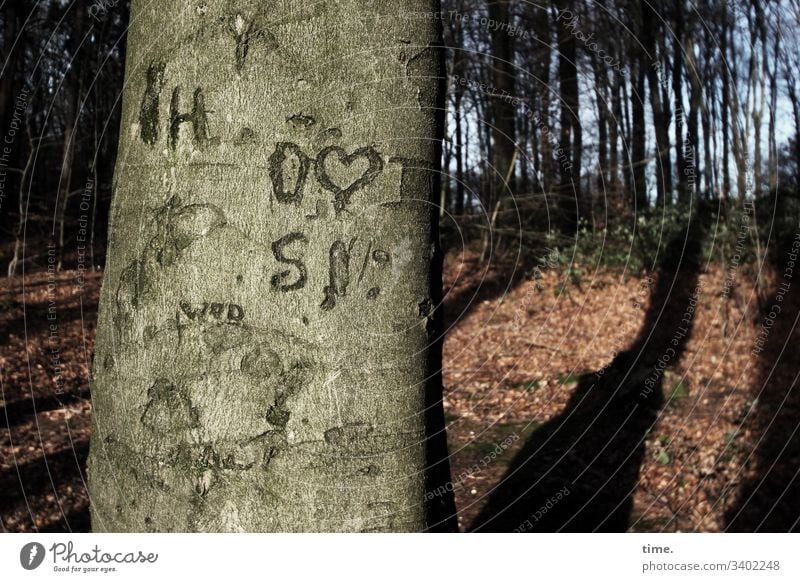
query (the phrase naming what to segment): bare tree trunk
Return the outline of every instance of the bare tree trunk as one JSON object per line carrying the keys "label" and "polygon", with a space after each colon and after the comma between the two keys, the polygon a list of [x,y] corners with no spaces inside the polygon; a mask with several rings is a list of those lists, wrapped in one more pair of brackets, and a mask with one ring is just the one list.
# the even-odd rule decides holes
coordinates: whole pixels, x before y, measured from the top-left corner
{"label": "bare tree trunk", "polygon": [[634,198],[636,212],[646,211],[648,207],[646,184],[646,133],[644,111],[646,65],[640,57],[636,65],[635,82],[631,96],[632,126],[632,146],[631,150],[633,169],[632,167]]}
{"label": "bare tree trunk", "polygon": [[792,106],[795,128],[795,140],[794,144],[795,148],[795,179],[800,186],[800,94],[798,94],[797,84],[790,66],[787,59],[785,77],[787,88],[788,97]]}
{"label": "bare tree trunk", "polygon": [[[626,196],[631,196],[634,190],[633,169],[633,162],[634,156],[633,145],[634,124],[632,118],[633,100],[632,95],[634,91],[633,78],[631,78],[630,87],[630,94],[628,88],[628,83],[623,81],[622,85],[622,102],[624,109],[624,117],[622,118],[624,122],[624,138],[623,142],[624,148],[623,154],[625,159],[624,183]],[[636,67],[635,63],[630,67],[631,73],[631,77],[636,74]],[[632,196],[634,203],[636,196]]]}
{"label": "bare tree trunk", "polygon": [[439,22],[414,19],[408,12],[439,11],[438,3],[406,0],[370,4],[349,0],[321,5],[259,4],[206,0],[202,11],[196,4],[170,0],[156,4],[132,1],[120,149],[115,177],[108,255],[101,296],[93,374],[93,427],[88,470],[94,531],[415,531],[452,528],[452,504],[443,493],[448,477],[440,385],[440,268],[435,211],[441,149],[442,65]]}
{"label": "bare tree trunk", "polygon": [[[762,194],[763,178],[762,131],[762,125],[766,96],[767,61],[768,56],[767,37],[765,18],[759,1],[754,0],[753,5],[755,9],[755,28],[754,33],[757,37],[761,53],[761,60],[754,81],[754,95],[752,112],[754,132],[754,177],[755,187],[754,194],[757,198]],[[756,50],[756,45],[754,41],[752,50]]]}
{"label": "bare tree trunk", "polygon": [[674,98],[674,138],[676,150],[676,165],[678,178],[677,191],[678,201],[684,204],[687,199],[688,189],[686,177],[687,170],[685,157],[684,136],[685,107],[683,101],[683,62],[684,10],[683,6],[684,0],[674,0],[674,25],[672,83]]}
{"label": "bare tree trunk", "polygon": [[723,153],[722,158],[723,192],[726,199],[730,197],[731,190],[730,167],[729,155],[730,147],[729,143],[731,134],[729,124],[729,112],[731,107],[730,100],[730,73],[728,63],[728,28],[729,24],[728,19],[727,2],[722,2],[722,20],[720,40],[720,51],[721,55],[719,73],[721,77],[722,86],[721,119],[721,126]]}
{"label": "bare tree trunk", "polygon": [[597,183],[600,191],[607,188],[608,178],[608,142],[609,120],[608,107],[609,97],[607,87],[608,85],[604,67],[600,65],[594,53],[592,53],[591,60],[595,82],[597,98],[598,118],[598,172]]}
{"label": "bare tree trunk", "polygon": [[652,6],[645,0],[640,3],[643,16],[643,32],[642,36],[648,56],[649,63],[647,68],[650,102],[652,110],[657,162],[656,167],[657,197],[656,206],[661,208],[672,192],[671,161],[669,146],[669,105],[661,102],[660,82],[658,72],[660,68],[660,58],[656,51],[655,37],[661,34],[661,29],[657,22],[657,17]]}
{"label": "bare tree trunk", "polygon": [[462,126],[463,122],[463,101],[465,90],[465,68],[466,60],[464,54],[464,41],[463,28],[460,22],[456,21],[453,31],[454,40],[453,53],[453,73],[455,81],[452,85],[453,99],[453,111],[455,127],[455,147],[456,169],[455,200],[454,211],[457,216],[463,215],[465,209],[464,162],[464,139]]}
{"label": "bare tree trunk", "polygon": [[616,198],[619,192],[619,173],[620,169],[619,154],[619,144],[620,130],[624,122],[622,109],[621,86],[624,81],[620,77],[620,75],[614,75],[614,79],[612,91],[612,108],[614,119],[609,125],[609,137],[610,141],[609,150],[609,182],[611,191]]}
{"label": "bare tree trunk", "polygon": [[778,104],[778,89],[777,85],[778,71],[778,65],[780,58],[781,42],[781,33],[780,11],[776,11],[776,15],[777,21],[775,25],[774,42],[773,49],[772,68],[769,67],[769,59],[765,55],[765,62],[770,82],[770,95],[768,139],[768,180],[770,192],[775,192],[778,182],[778,149],[776,131],[776,116]]}
{"label": "bare tree trunk", "polygon": [[60,89],[69,93],[66,101],[61,168],[58,184],[58,201],[61,207],[53,209],[58,221],[58,253],[57,270],[61,270],[63,266],[65,240],[66,218],[71,190],[77,124],[80,118],[80,113],[82,85],[81,70],[75,65],[79,62],[77,56],[81,49],[85,40],[84,31],[85,12],[81,10],[76,13],[73,31],[69,44],[70,67]]}
{"label": "bare tree trunk", "polygon": [[[442,163],[443,173],[440,182],[440,193],[438,207],[438,213],[440,221],[446,215],[451,204],[452,199],[450,169],[453,152],[453,146],[452,141],[446,135],[442,142],[442,152],[443,158]],[[448,110],[449,102],[446,97],[451,91],[450,85],[453,80],[448,74],[445,89],[444,109],[443,116],[446,121],[448,118]]]}
{"label": "bare tree trunk", "polygon": [[5,69],[0,77],[0,131],[4,136],[7,129],[13,108],[12,103],[12,97],[14,77],[14,63],[11,59],[12,48],[17,40],[18,28],[16,9],[17,5],[12,2],[4,6],[3,25],[3,35],[2,54],[0,54],[0,69]]}
{"label": "bare tree trunk", "polygon": [[26,132],[28,139],[28,153],[25,165],[20,172],[18,191],[18,218],[14,236],[14,246],[11,259],[8,266],[7,275],[10,278],[15,276],[17,267],[20,261],[23,248],[23,240],[27,214],[27,209],[25,193],[25,183],[28,178],[35,158],[36,152],[28,118],[26,118]]}
{"label": "bare tree trunk", "polygon": [[[558,196],[559,202],[561,230],[566,234],[572,234],[577,230],[579,219],[585,211],[580,181],[581,130],[579,115],[579,101],[577,67],[577,53],[576,38],[571,32],[567,19],[558,17],[557,22],[559,95],[561,100],[560,117],[560,142],[556,156],[558,160],[560,180]],[[556,5],[561,16],[573,7],[572,0],[559,0]]]}
{"label": "bare tree trunk", "polygon": [[551,132],[549,110],[551,101],[550,72],[552,56],[552,48],[550,18],[548,11],[544,6],[532,6],[533,14],[533,25],[539,44],[537,54],[534,65],[536,77],[540,81],[536,84],[541,88],[538,101],[538,117],[534,118],[535,127],[533,129],[538,146],[540,162],[540,187],[543,192],[549,192],[556,180],[554,174],[551,141]]}
{"label": "bare tree trunk", "polygon": [[59,178],[58,197],[59,207],[53,211],[57,214],[58,226],[58,258],[56,269],[60,271],[63,267],[65,240],[66,218],[71,191],[72,171],[73,166],[75,126],[77,119],[77,112],[73,108],[77,109],[78,105],[77,93],[78,87],[73,89],[76,95],[74,101],[68,106],[74,111],[74,115],[68,115],[64,131],[62,162]]}
{"label": "bare tree trunk", "polygon": [[691,35],[687,35],[685,48],[687,63],[687,73],[689,80],[689,107],[687,123],[687,146],[684,150],[685,172],[689,180],[688,187],[688,194],[698,195],[702,188],[701,181],[701,175],[698,171],[698,162],[700,138],[699,122],[700,110],[702,106],[702,90],[700,82],[700,72],[694,56],[694,43]]}
{"label": "bare tree trunk", "polygon": [[[737,196],[740,203],[744,202],[747,192],[747,146],[745,137],[746,133],[741,124],[740,113],[744,108],[744,114],[746,118],[746,100],[743,108],[740,104],[737,87],[739,83],[739,62],[737,56],[733,26],[731,26],[729,32],[729,45],[731,49],[729,55],[733,84],[731,98],[731,131],[733,135],[732,146],[737,172]],[[752,67],[749,66],[750,76],[752,76]],[[749,77],[747,83],[748,88],[750,82]]]}
{"label": "bare tree trunk", "polygon": [[[492,52],[491,69],[494,93],[491,97],[493,126],[492,131],[492,193],[495,204],[508,192],[513,194],[516,189],[514,171],[511,167],[516,147],[516,138],[515,125],[516,109],[513,103],[515,98],[516,84],[515,53],[514,39],[501,24],[512,26],[513,15],[510,9],[510,0],[489,0],[487,3],[489,18],[499,24],[491,29],[491,47]],[[505,176],[509,176],[508,182],[504,181]]]}
{"label": "bare tree trunk", "polygon": [[464,171],[464,143],[462,127],[462,94],[459,94],[454,108],[455,122],[455,146],[456,168],[455,203],[455,214],[458,216],[463,215],[465,207],[464,202],[465,191],[464,182],[465,178]]}

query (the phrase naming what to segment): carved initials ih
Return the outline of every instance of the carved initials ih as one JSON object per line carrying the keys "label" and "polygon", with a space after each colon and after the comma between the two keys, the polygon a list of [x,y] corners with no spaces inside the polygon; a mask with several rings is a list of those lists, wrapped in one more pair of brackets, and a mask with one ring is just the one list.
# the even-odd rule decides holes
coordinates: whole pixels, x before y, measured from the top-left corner
{"label": "carved initials ih", "polygon": [[[218,143],[218,139],[210,137],[208,118],[208,114],[214,112],[206,108],[204,94],[202,88],[196,88],[193,95],[191,112],[180,112],[180,87],[176,86],[172,92],[169,113],[169,122],[167,140],[170,147],[175,150],[180,133],[181,123],[190,122],[192,129],[194,143],[201,148],[208,144]],[[140,134],[143,141],[150,145],[155,145],[159,135],[159,114],[160,96],[165,80],[165,73],[166,65],[160,62],[151,64],[147,69],[145,89],[139,111]]]}
{"label": "carved initials ih", "polygon": [[179,135],[180,125],[186,122],[190,122],[193,130],[193,141],[201,148],[213,141],[209,134],[208,120],[207,115],[210,111],[206,110],[203,90],[199,87],[194,91],[193,98],[192,112],[184,113],[179,112],[180,100],[180,87],[175,87],[173,91],[170,105],[169,146],[175,149]]}

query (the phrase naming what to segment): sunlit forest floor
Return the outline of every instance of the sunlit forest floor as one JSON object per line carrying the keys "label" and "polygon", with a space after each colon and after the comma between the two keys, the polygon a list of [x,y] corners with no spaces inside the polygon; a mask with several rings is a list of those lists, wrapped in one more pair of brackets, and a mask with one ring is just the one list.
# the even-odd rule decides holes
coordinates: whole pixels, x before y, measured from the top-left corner
{"label": "sunlit forest floor", "polygon": [[[455,323],[445,343],[445,405],[455,484],[464,469],[468,473],[455,489],[460,523],[465,527],[479,511],[489,491],[502,476],[515,452],[536,429],[562,412],[580,377],[588,373],[600,379],[617,352],[625,350],[639,334],[653,281],[651,277],[631,277],[609,270],[585,273],[579,280],[557,270],[546,270],[538,281],[526,280],[508,292],[486,299],[478,298]],[[715,266],[699,278],[700,292],[694,320],[694,330],[679,361],[670,361],[664,379],[665,404],[644,443],[646,452],[633,496],[633,509],[629,527],[630,531],[719,531],[725,527],[725,514],[744,475],[740,468],[754,436],[740,426],[752,404],[751,389],[755,380],[750,352],[760,324],[750,286],[741,283],[727,300],[721,297],[725,273]],[[517,434],[509,451],[483,467],[481,459],[509,436]],[[458,259],[451,257],[446,280],[456,288],[477,284],[457,280]],[[580,448],[570,451],[572,459],[591,468],[593,458],[582,458]],[[684,314],[664,312],[663,318],[680,320]]]}
{"label": "sunlit forest floor", "polygon": [[[445,285],[448,332],[444,351],[445,408],[455,496],[462,531],[469,527],[521,445],[543,424],[562,413],[581,376],[601,378],[617,352],[627,349],[640,333],[656,276],[626,273],[621,269],[541,269],[537,279],[523,277],[510,283],[509,267],[482,268],[475,253],[458,253],[446,257]],[[101,272],[88,273],[83,289],[76,283],[76,271],[60,272],[53,281],[41,270],[0,282],[0,327],[4,339],[0,354],[3,406],[0,417],[0,514],[5,531],[83,531],[89,528],[87,492],[83,481],[90,428],[90,406],[88,383]],[[753,282],[741,269],[728,293],[724,293],[726,272],[712,265],[700,273],[693,329],[679,358],[669,361],[661,386],[665,397],[654,426],[645,434],[644,451],[629,520],[629,531],[718,531],[726,528],[726,518],[741,484],[758,469],[750,456],[758,436],[750,427],[755,394],[759,389],[757,360],[770,359],[769,353],[751,354],[761,323]],[[578,447],[569,451],[571,461],[592,472],[592,461]],[[664,312],[661,317],[681,319],[682,313]],[[54,305],[56,316],[48,321],[48,308]]]}

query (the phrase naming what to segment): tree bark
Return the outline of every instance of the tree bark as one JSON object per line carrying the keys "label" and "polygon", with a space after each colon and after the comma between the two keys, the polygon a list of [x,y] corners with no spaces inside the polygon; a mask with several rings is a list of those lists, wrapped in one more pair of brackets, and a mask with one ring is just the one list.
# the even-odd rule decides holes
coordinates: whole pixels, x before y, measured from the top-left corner
{"label": "tree bark", "polygon": [[720,50],[721,58],[719,62],[719,71],[722,81],[721,109],[721,134],[723,149],[722,161],[723,189],[724,196],[726,200],[730,198],[731,188],[729,151],[730,147],[730,126],[729,122],[730,102],[730,72],[728,64],[728,36],[729,20],[727,8],[727,3],[721,3],[722,19],[720,39]]}
{"label": "tree bark", "polygon": [[553,186],[556,182],[551,141],[552,131],[549,112],[552,97],[551,78],[550,74],[553,46],[549,12],[545,7],[532,5],[531,10],[533,17],[532,26],[538,41],[537,50],[537,57],[533,65],[536,93],[538,93],[538,116],[534,118],[535,127],[531,131],[536,137],[537,147],[540,161],[539,170],[539,179],[541,192],[550,193]]}
{"label": "tree bark", "polygon": [[595,54],[593,52],[590,56],[595,81],[597,105],[597,121],[598,139],[597,143],[598,151],[598,164],[597,187],[599,192],[604,192],[608,185],[608,130],[609,122],[608,105],[609,97],[607,88],[608,82],[605,69],[598,61]]}
{"label": "tree bark", "polygon": [[[516,108],[514,104],[516,87],[515,50],[514,37],[507,32],[506,27],[512,26],[513,14],[511,13],[509,0],[490,0],[487,4],[489,18],[498,24],[491,29],[491,48],[492,52],[491,69],[493,84],[493,92],[491,100],[493,118],[492,137],[493,146],[492,153],[492,203],[496,204],[505,194],[516,192],[515,173],[511,166],[516,146],[516,135],[515,126]],[[507,184],[505,179],[506,175],[510,177]]]}
{"label": "tree bark", "polygon": [[798,95],[797,86],[788,61],[786,67],[785,80],[787,88],[787,93],[792,107],[795,129],[794,146],[795,168],[795,179],[800,186],[800,95]]}
{"label": "tree bark", "polygon": [[641,53],[636,64],[637,69],[635,73],[634,85],[631,94],[632,130],[632,143],[631,152],[633,165],[632,170],[635,209],[637,213],[648,211],[648,205],[646,177],[646,167],[647,163],[646,148],[645,95],[646,65]]}
{"label": "tree bark", "polygon": [[16,8],[15,3],[10,3],[5,9],[3,20],[3,34],[2,53],[0,53],[0,63],[4,63],[4,74],[0,76],[0,128],[5,136],[9,124],[13,107],[12,95],[16,71],[16,67],[12,66],[11,55],[13,47],[17,41],[18,27]]}
{"label": "tree bark", "polygon": [[[621,84],[622,91],[623,121],[623,138],[622,142],[623,146],[624,168],[623,176],[625,197],[629,197],[633,191],[633,174],[632,161],[635,154],[633,150],[633,127],[634,123],[632,118],[633,100],[630,95],[634,92],[634,76],[636,73],[636,65],[634,61],[630,67],[631,75],[630,83],[623,81]],[[630,92],[628,89],[630,84]],[[627,198],[625,201],[627,206]]]}
{"label": "tree bark", "polygon": [[700,83],[700,72],[694,57],[694,42],[692,36],[687,36],[685,48],[687,72],[689,80],[689,109],[687,119],[687,145],[684,149],[685,174],[687,178],[688,195],[695,196],[699,194],[702,188],[701,179],[702,175],[698,170],[699,164],[698,160],[700,153],[699,125],[700,109],[702,105],[702,91]]}
{"label": "tree bark", "polygon": [[[586,210],[581,191],[580,174],[580,160],[582,151],[577,68],[577,45],[575,35],[572,34],[566,19],[557,19],[558,63],[558,84],[561,101],[560,114],[560,142],[556,154],[559,161],[559,176],[560,180],[558,197],[561,228],[562,232],[570,235],[576,232],[580,220]],[[555,3],[559,14],[569,13],[574,6],[571,0],[560,0]]]}
{"label": "tree bark", "polygon": [[615,202],[618,203],[619,191],[619,174],[620,170],[619,153],[619,138],[621,133],[624,138],[624,122],[622,106],[621,87],[624,82],[624,78],[617,74],[613,76],[612,97],[612,102],[611,106],[613,114],[612,120],[609,124],[609,136],[610,144],[608,149],[609,153],[609,188]]}
{"label": "tree bark", "polygon": [[453,111],[455,130],[455,143],[456,171],[455,198],[454,211],[457,216],[464,214],[465,207],[464,140],[462,124],[464,123],[463,102],[465,91],[465,84],[466,61],[464,53],[464,36],[462,27],[460,23],[456,23],[452,28],[452,34],[454,38],[454,45],[451,49],[453,53],[453,67],[454,81],[450,87],[453,94]]}
{"label": "tree bark", "polygon": [[686,155],[687,151],[683,127],[686,115],[683,99],[683,63],[684,21],[684,0],[675,0],[674,4],[673,27],[674,37],[673,42],[672,83],[674,98],[674,139],[676,151],[677,191],[677,197],[678,201],[685,204],[688,200],[689,196],[687,181],[687,171],[692,171],[686,164]]}
{"label": "tree bark", "polygon": [[448,479],[440,385],[440,260],[434,209],[441,149],[442,67],[439,23],[406,13],[438,11],[438,1],[422,1],[270,5],[211,0],[199,5],[171,0],[156,4],[133,0],[120,143],[111,213],[108,259],[102,288],[93,372],[93,426],[89,466],[94,531],[415,531],[452,528],[452,504],[447,496],[425,494]]}
{"label": "tree bark", "polygon": [[659,209],[672,197],[672,174],[669,141],[669,123],[670,119],[669,104],[661,102],[661,86],[663,82],[658,75],[661,68],[661,57],[657,54],[655,38],[662,34],[661,21],[650,3],[644,0],[640,2],[643,18],[643,32],[642,37],[648,57],[647,73],[650,101],[653,117],[653,121],[657,162],[656,167],[657,197],[656,205]]}

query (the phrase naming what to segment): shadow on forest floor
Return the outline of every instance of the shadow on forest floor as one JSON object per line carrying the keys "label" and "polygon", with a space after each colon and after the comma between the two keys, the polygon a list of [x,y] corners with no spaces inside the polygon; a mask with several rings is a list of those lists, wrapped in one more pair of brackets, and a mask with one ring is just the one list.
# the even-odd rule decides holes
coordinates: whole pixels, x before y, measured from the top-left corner
{"label": "shadow on forest floor", "polygon": [[786,263],[790,252],[797,253],[800,242],[796,239],[785,244],[781,252],[782,264],[775,264],[779,279],[770,296],[763,314],[760,333],[755,346],[758,358],[758,379],[751,389],[756,403],[749,419],[745,419],[742,428],[749,428],[754,437],[753,449],[747,464],[755,470],[743,480],[737,501],[727,514],[728,531],[751,532],[787,532],[800,530],[800,381],[800,369],[797,362],[797,347],[800,342],[800,285],[791,279],[798,268]]}
{"label": "shadow on forest floor", "polygon": [[608,367],[583,375],[563,412],[534,432],[511,463],[503,478],[491,492],[487,504],[471,525],[471,531],[490,532],[535,531],[544,532],[626,531],[644,452],[644,441],[664,404],[662,385],[665,367],[678,361],[691,334],[701,258],[701,226],[695,219],[665,250],[650,297],[651,301],[637,338],[629,349],[617,355]]}
{"label": "shadow on forest floor", "polygon": [[444,297],[445,310],[444,317],[445,330],[449,330],[458,322],[464,319],[476,307],[482,303],[508,294],[516,287],[530,277],[531,272],[544,262],[543,253],[535,255],[530,250],[523,252],[519,249],[513,249],[507,252],[513,256],[511,261],[507,256],[489,258],[488,262],[482,263],[477,254],[464,256],[457,268],[446,269],[450,276],[445,282]]}
{"label": "shadow on forest floor", "polygon": [[84,481],[90,424],[90,395],[88,387],[88,364],[93,345],[97,302],[101,277],[101,272],[86,273],[84,288],[76,284],[76,271],[63,271],[51,276],[46,270],[39,269],[3,282],[2,293],[5,309],[0,316],[0,331],[6,339],[3,346],[2,395],[0,406],[0,523],[5,531],[71,532],[89,531],[88,497]]}

